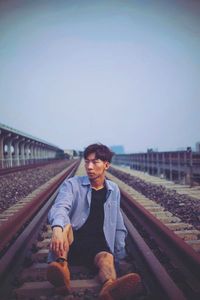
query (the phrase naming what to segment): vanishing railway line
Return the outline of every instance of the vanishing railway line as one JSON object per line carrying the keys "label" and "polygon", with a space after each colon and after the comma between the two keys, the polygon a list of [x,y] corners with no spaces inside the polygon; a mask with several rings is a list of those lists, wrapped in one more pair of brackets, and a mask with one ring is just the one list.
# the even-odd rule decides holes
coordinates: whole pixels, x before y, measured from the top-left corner
{"label": "vanishing railway line", "polygon": [[[122,206],[125,223],[129,232],[127,243],[127,248],[129,255],[127,260],[122,262],[118,267],[119,275],[129,272],[136,272],[141,275],[143,286],[141,293],[135,299],[139,300],[162,299],[199,299],[200,295],[199,279],[200,267],[199,248],[186,244],[184,240],[188,236],[194,238],[196,232],[189,233],[188,229],[192,232],[191,225],[183,223],[177,218],[165,212],[163,208],[148,199],[112,175],[108,174],[111,179],[119,184],[122,195]],[[54,200],[58,186],[67,176],[80,175],[84,174],[82,163],[77,170],[80,161],[76,161],[70,166],[30,195],[5,211],[0,217],[0,233],[1,237],[0,244],[1,257],[0,259],[1,289],[0,299],[64,299],[55,293],[54,288],[46,279],[46,261],[51,233],[51,229],[46,222],[47,213]],[[71,284],[72,290],[70,295],[64,298],[65,299],[97,299],[100,285],[93,271],[79,266],[71,266]],[[182,238],[178,237],[171,229],[180,228]],[[184,237],[184,229],[188,230]]]}

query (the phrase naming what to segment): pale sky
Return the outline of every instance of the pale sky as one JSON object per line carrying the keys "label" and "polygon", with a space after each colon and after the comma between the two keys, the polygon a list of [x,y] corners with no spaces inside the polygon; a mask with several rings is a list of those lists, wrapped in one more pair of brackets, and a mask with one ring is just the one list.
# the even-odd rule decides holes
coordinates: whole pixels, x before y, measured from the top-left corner
{"label": "pale sky", "polygon": [[0,122],[52,143],[64,149],[72,149],[81,150],[90,143],[99,142],[109,145],[123,145],[126,152],[144,152],[149,148],[155,148],[160,151],[175,150],[189,146],[194,148],[196,142],[200,141],[200,1],[190,0],[120,0],[90,0],[59,0],[26,0],[0,1]]}

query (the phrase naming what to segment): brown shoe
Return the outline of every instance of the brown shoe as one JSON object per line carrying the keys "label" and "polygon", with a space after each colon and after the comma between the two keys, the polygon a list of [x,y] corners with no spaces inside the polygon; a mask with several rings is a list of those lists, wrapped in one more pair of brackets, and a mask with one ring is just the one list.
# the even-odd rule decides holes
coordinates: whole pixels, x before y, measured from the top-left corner
{"label": "brown shoe", "polygon": [[127,297],[133,296],[139,293],[141,289],[141,280],[139,275],[135,273],[130,273],[115,280],[109,279],[104,285],[99,295],[99,300],[123,300]]}
{"label": "brown shoe", "polygon": [[62,262],[52,262],[48,265],[47,272],[47,280],[56,287],[57,292],[60,294],[68,294],[70,290],[70,273],[68,267],[68,265],[66,261]]}

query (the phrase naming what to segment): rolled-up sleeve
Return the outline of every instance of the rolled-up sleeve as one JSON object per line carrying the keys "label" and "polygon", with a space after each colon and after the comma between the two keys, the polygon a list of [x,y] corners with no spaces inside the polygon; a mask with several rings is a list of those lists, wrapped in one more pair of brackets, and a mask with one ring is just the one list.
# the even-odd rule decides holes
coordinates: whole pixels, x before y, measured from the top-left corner
{"label": "rolled-up sleeve", "polygon": [[72,208],[74,199],[73,192],[73,190],[71,182],[67,180],[65,180],[61,186],[58,194],[54,203],[49,212],[48,217],[49,222],[52,227],[55,226],[61,226],[63,229],[68,223],[69,225],[70,221],[69,214]]}

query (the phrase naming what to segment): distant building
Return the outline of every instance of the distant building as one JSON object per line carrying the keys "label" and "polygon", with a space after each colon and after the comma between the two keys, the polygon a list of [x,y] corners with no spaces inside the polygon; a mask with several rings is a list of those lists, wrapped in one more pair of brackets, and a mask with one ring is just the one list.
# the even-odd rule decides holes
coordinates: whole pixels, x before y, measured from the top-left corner
{"label": "distant building", "polygon": [[65,149],[64,152],[65,157],[69,159],[73,158],[74,151],[73,153],[74,150],[70,149]]}
{"label": "distant building", "polygon": [[113,145],[115,146],[111,146],[110,149],[116,154],[125,154],[124,148],[123,145]]}
{"label": "distant building", "polygon": [[197,142],[196,145],[196,152],[200,153],[200,142]]}

